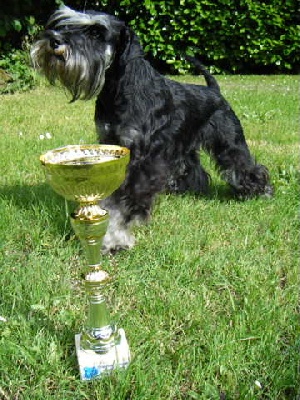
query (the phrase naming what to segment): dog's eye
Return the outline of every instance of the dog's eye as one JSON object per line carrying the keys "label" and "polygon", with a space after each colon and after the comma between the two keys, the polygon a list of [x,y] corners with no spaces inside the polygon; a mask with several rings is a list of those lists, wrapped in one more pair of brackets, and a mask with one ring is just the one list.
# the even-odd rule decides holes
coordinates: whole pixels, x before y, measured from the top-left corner
{"label": "dog's eye", "polygon": [[94,26],[89,28],[89,35],[94,38],[100,39],[103,38],[104,40],[105,36],[106,28],[101,26]]}
{"label": "dog's eye", "polygon": [[98,30],[95,28],[90,28],[89,33],[90,35],[95,37],[98,36]]}

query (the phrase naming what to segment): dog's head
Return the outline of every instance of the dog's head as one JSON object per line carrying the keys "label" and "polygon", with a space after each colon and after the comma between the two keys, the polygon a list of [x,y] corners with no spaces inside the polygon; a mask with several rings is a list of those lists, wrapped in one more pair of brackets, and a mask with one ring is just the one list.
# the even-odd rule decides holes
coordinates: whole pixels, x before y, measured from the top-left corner
{"label": "dog's head", "polygon": [[63,6],[50,17],[44,30],[31,49],[31,57],[34,67],[45,75],[52,84],[58,80],[68,89],[72,96],[72,100],[80,99],[89,99],[99,94],[105,82],[105,71],[111,66],[120,43],[120,38],[124,37],[126,28],[124,23],[109,15],[92,11],[83,13],[74,11],[68,7]]}

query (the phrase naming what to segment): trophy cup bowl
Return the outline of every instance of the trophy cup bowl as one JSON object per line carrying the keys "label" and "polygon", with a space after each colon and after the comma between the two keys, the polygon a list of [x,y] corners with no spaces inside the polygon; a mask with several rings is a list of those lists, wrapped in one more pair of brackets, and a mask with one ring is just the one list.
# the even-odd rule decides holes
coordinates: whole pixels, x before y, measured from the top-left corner
{"label": "trophy cup bowl", "polygon": [[83,247],[87,260],[89,271],[85,279],[85,289],[89,304],[87,320],[81,334],[75,335],[75,343],[81,379],[88,380],[101,376],[102,372],[107,372],[117,367],[125,367],[129,364],[130,353],[124,330],[118,328],[111,322],[103,292],[110,280],[108,273],[102,270],[100,263],[102,240],[105,234],[109,217],[107,211],[101,208],[100,201],[112,194],[122,183],[125,178],[126,168],[130,158],[130,151],[126,148],[113,145],[71,145],[48,151],[41,156],[40,160],[45,170],[46,178],[52,189],[67,200],[78,202],[79,206],[70,216],[71,224]]}
{"label": "trophy cup bowl", "polygon": [[112,145],[70,145],[49,151],[40,157],[40,161],[46,170],[46,177],[48,182],[57,193],[61,195],[67,200],[76,201],[80,203],[91,203],[98,202],[102,199],[106,198],[118,188],[124,180],[126,167],[129,161],[129,150],[123,147]]}

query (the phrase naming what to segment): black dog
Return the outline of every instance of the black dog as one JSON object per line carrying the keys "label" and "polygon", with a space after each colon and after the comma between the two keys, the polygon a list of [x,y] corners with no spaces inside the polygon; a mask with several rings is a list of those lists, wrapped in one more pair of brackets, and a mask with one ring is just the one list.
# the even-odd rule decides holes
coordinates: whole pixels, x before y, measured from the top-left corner
{"label": "black dog", "polygon": [[134,238],[129,230],[133,222],[148,219],[155,194],[164,191],[182,193],[186,192],[203,193],[208,189],[209,177],[200,164],[199,152],[201,148],[209,152],[214,159],[222,176],[240,197],[263,195],[271,196],[272,192],[267,169],[253,160],[245,140],[240,122],[227,102],[222,96],[217,82],[200,64],[196,63],[206,80],[207,86],[181,84],[167,79],[154,70],[145,59],[138,38],[130,28],[113,16],[92,11],[82,13],[74,11],[67,7],[62,7],[51,16],[43,33],[32,49],[31,56],[34,64],[53,84],[57,78],[72,93],[72,100],[87,99],[97,96],[95,118],[99,141],[108,144],[116,144],[128,147],[131,151],[131,159],[124,184],[103,205],[110,211],[110,223],[103,245],[106,252],[134,246]]}

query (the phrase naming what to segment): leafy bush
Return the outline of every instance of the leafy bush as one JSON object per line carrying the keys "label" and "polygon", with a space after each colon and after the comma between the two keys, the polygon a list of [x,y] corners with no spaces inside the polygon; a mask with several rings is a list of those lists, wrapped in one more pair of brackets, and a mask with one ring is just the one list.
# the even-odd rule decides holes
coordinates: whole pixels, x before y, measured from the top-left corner
{"label": "leafy bush", "polygon": [[21,15],[24,10],[28,10],[28,1],[21,3],[19,8],[16,0],[10,3],[6,2],[2,9],[3,17],[0,17],[0,93],[11,93],[18,91],[28,90],[34,86],[34,73],[30,64],[29,55],[30,42],[40,29],[33,15],[25,16]]}
{"label": "leafy bush", "polygon": [[187,52],[201,59],[208,65],[213,65],[215,71],[240,72],[293,72],[300,60],[298,49],[300,44],[299,30],[296,24],[296,0],[274,0],[267,2],[248,0],[217,0],[213,2],[209,0],[180,0],[180,6],[176,0],[164,1],[156,1],[144,0],[142,4],[137,0],[122,0],[120,4],[119,13],[126,18],[129,14],[133,17],[131,23],[143,42],[146,51],[152,58],[158,58],[166,64],[171,65],[174,72],[186,72],[186,65],[180,54]]}
{"label": "leafy bush", "polygon": [[17,91],[24,91],[29,89],[33,87],[35,83],[34,75],[34,71],[30,65],[29,56],[29,52],[24,50],[13,50],[10,54],[4,55],[0,58],[0,70],[5,71],[6,73],[7,79],[2,80],[0,75],[0,93],[13,93]]}
{"label": "leafy bush", "polygon": [[19,48],[23,43],[24,37],[30,37],[35,35],[39,29],[39,27],[34,16],[33,15],[20,17],[11,15],[5,15],[2,17],[0,17],[0,50],[4,53],[9,51],[12,47]]}

